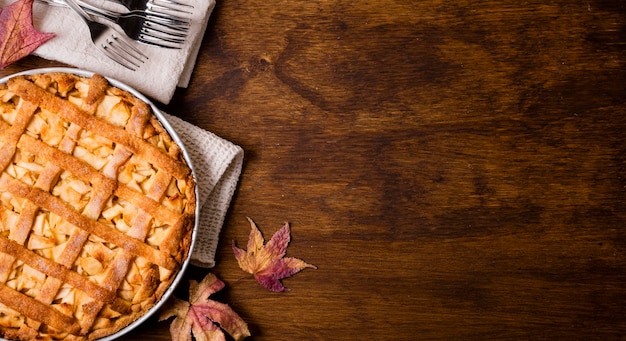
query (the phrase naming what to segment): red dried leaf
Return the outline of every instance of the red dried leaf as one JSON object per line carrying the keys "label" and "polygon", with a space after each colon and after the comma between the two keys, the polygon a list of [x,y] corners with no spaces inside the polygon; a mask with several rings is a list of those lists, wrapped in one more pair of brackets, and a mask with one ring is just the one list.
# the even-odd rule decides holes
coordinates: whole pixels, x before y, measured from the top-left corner
{"label": "red dried leaf", "polygon": [[56,35],[53,33],[42,33],[34,28],[32,20],[32,8],[34,0],[18,0],[10,5],[0,9],[0,68],[3,68],[16,61],[28,55],[48,40]]}
{"label": "red dried leaf", "polygon": [[283,258],[286,253],[286,249],[290,241],[290,228],[288,223],[275,233],[266,245],[260,231],[254,222],[248,217],[251,226],[251,230],[247,246],[247,251],[237,247],[233,241],[232,246],[235,256],[241,269],[252,274],[259,283],[270,291],[281,292],[286,290],[280,280],[291,276],[306,268],[312,268],[316,269],[318,268],[299,259],[290,257]]}
{"label": "red dried leaf", "polygon": [[241,340],[250,335],[247,325],[228,305],[208,299],[210,295],[224,288],[224,283],[210,272],[201,282],[190,281],[190,295],[189,302],[181,300],[175,297],[171,297],[161,311],[159,322],[175,316],[170,326],[170,333],[173,341],[191,341],[192,337],[199,341],[210,340],[225,340],[224,330],[235,340]]}

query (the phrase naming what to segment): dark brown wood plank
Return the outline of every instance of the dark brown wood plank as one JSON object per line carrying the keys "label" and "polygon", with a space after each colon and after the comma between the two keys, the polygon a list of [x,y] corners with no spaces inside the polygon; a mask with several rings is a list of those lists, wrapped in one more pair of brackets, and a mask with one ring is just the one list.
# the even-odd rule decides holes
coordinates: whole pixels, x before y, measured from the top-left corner
{"label": "dark brown wood plank", "polygon": [[[621,339],[625,336],[626,270],[626,150],[623,137],[626,130],[626,4],[616,1],[463,1],[281,2],[227,0],[218,2],[203,44],[189,89],[179,89],[165,110],[243,146],[245,153],[244,172],[223,229],[214,272],[228,285],[216,298],[231,305],[249,323],[254,340],[455,339]],[[237,266],[229,244],[234,240],[244,247],[248,233],[247,216],[253,218],[268,237],[289,220],[293,239],[287,254],[317,265],[283,282],[291,291],[279,294],[267,292]],[[169,340],[168,324],[151,320],[125,339]],[[31,57],[0,71],[0,75],[51,63]],[[187,277],[201,279],[208,270],[193,268]]]}

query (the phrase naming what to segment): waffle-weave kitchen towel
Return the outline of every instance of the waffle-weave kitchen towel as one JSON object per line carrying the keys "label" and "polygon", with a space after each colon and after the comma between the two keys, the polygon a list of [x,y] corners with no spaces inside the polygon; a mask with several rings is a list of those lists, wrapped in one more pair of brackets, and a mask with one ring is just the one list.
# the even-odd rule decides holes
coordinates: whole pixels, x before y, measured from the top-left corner
{"label": "waffle-weave kitchen towel", "polygon": [[220,233],[224,219],[237,185],[242,169],[244,152],[242,148],[212,133],[172,115],[164,114],[169,123],[179,136],[186,148],[195,170],[199,189],[199,204],[201,208],[198,233],[195,247],[191,256],[191,264],[202,267],[211,267],[215,265],[214,259]]}

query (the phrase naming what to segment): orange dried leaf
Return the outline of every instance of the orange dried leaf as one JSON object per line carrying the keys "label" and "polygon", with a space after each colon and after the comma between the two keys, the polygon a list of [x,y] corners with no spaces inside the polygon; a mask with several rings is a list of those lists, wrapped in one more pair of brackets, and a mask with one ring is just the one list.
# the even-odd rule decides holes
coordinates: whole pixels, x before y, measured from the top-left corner
{"label": "orange dried leaf", "polygon": [[317,267],[296,258],[288,257],[284,258],[286,253],[286,249],[290,241],[290,228],[288,223],[275,233],[267,244],[264,245],[264,240],[260,231],[254,222],[248,217],[251,226],[251,230],[246,250],[237,247],[233,240],[232,248],[239,265],[242,270],[252,274],[259,283],[270,291],[281,292],[286,290],[280,280],[291,276],[306,268],[312,268],[317,269]]}
{"label": "orange dried leaf", "polygon": [[0,9],[0,68],[3,68],[12,63],[28,55],[48,40],[56,35],[53,33],[44,33],[39,31],[34,28],[32,20],[32,8],[34,0],[18,0],[10,5]]}
{"label": "orange dried leaf", "polygon": [[224,283],[210,272],[201,282],[190,281],[190,293],[189,302],[174,297],[170,298],[161,311],[159,322],[175,316],[170,326],[170,333],[173,341],[192,341],[192,335],[195,340],[225,340],[224,330],[235,340],[242,340],[250,335],[247,325],[228,305],[208,299],[210,295],[224,288]]}

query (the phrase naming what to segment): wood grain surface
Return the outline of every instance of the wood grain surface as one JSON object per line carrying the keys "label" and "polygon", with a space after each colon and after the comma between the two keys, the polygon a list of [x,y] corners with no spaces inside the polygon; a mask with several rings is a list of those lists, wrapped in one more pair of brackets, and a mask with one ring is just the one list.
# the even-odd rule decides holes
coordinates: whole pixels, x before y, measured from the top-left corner
{"label": "wood grain surface", "polygon": [[[606,340],[626,338],[626,144],[626,4],[622,1],[421,1],[399,0],[361,1],[303,1],[219,0],[207,30],[190,86],[176,91],[174,101],[162,109],[244,147],[246,164],[221,234],[216,267],[211,270],[227,284],[215,298],[232,306],[249,324],[254,340],[342,340],[487,339]],[[292,240],[287,254],[317,265],[284,281],[290,292],[269,293],[238,268],[231,249],[232,240],[245,247],[249,228],[246,217],[254,219],[268,239],[286,221],[292,225]],[[169,340],[168,323],[152,319],[122,339]],[[29,68],[58,64],[30,57],[0,71],[1,76]],[[186,277],[200,279],[210,270],[193,268]]]}

